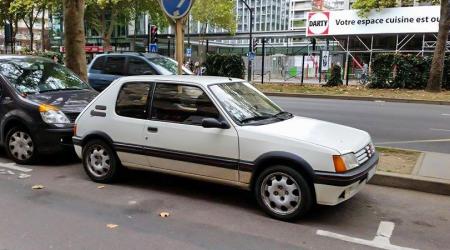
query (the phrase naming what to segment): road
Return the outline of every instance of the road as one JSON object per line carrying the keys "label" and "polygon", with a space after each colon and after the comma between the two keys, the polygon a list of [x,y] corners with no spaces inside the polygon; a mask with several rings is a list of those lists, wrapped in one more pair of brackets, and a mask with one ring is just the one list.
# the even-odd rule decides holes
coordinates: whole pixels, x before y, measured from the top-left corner
{"label": "road", "polygon": [[450,153],[450,106],[406,103],[397,103],[364,101],[317,99],[282,97],[269,97],[283,108],[297,115],[320,119],[350,126],[368,131],[371,135],[376,145],[420,150],[425,151],[445,153]]}
{"label": "road", "polygon": [[[352,199],[336,207],[317,207],[304,219],[294,223],[283,222],[268,218],[258,209],[249,192],[227,187],[154,173],[132,172],[122,182],[99,189],[97,184],[90,181],[84,173],[80,163],[75,160],[57,160],[38,166],[31,166],[30,177],[22,179],[17,178],[21,171],[13,170],[14,175],[0,174],[0,249],[28,250],[53,249],[181,249],[185,250],[196,249],[373,249],[366,246],[318,235],[317,229],[367,240],[373,240],[381,221],[394,222],[395,226],[390,242],[395,245],[418,249],[446,249],[450,244],[448,233],[450,229],[450,197],[370,185]],[[159,218],[159,212],[170,212],[169,218]],[[45,189],[33,190],[32,186],[38,184],[43,185]],[[13,166],[5,163],[0,163],[0,169]],[[116,224],[117,228],[108,228],[106,224]],[[4,156],[0,154],[0,162],[7,162]]]}

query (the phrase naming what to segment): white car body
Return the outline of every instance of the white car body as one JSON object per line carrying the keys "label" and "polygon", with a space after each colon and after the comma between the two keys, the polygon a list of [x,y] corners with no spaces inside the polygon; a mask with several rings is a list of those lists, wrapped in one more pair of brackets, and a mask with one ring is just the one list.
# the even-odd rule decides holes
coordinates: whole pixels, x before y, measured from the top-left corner
{"label": "white car body", "polygon": [[[251,189],[255,176],[264,165],[277,162],[290,163],[306,176],[314,190],[315,200],[318,204],[335,205],[355,195],[374,174],[378,158],[368,133],[360,130],[332,123],[297,116],[286,120],[258,126],[241,126],[234,121],[225,110],[212,92],[209,86],[226,82],[240,82],[244,80],[215,77],[173,76],[137,76],[120,78],[114,82],[91,102],[80,115],[76,121],[77,127],[74,138],[75,150],[81,159],[84,142],[92,137],[100,137],[110,142],[115,150],[123,166],[130,168],[152,170],[217,182]],[[173,83],[192,85],[201,88],[209,97],[230,126],[229,129],[210,128],[167,122],[129,118],[118,115],[115,111],[116,101],[122,85],[131,82]],[[336,173],[333,156],[339,156],[354,152],[361,160],[361,165],[342,173]],[[150,131],[146,128],[157,128],[157,133]]]}

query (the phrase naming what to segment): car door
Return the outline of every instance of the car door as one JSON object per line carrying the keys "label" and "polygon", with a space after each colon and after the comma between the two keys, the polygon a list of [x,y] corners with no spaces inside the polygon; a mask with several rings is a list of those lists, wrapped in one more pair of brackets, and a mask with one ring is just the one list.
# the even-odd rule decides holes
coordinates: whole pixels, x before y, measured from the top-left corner
{"label": "car door", "polygon": [[171,172],[175,172],[228,181],[238,181],[238,163],[239,153],[237,132],[231,125],[228,129],[212,128],[205,128],[201,126],[203,118],[213,118],[224,121],[223,117],[206,93],[200,88],[196,86],[166,83],[157,83],[154,90],[150,119],[145,129],[147,146],[145,150],[151,167],[158,168]]}
{"label": "car door", "polygon": [[117,96],[114,115],[113,114],[112,119],[107,121],[107,124],[103,124],[103,129],[107,134],[111,136],[119,158],[124,165],[134,167],[148,167],[148,162],[147,157],[143,155],[142,148],[145,143],[144,137],[147,135],[144,133],[144,129],[147,124],[148,114],[150,99],[150,92],[153,88],[153,83],[147,82],[129,82],[122,85]]}

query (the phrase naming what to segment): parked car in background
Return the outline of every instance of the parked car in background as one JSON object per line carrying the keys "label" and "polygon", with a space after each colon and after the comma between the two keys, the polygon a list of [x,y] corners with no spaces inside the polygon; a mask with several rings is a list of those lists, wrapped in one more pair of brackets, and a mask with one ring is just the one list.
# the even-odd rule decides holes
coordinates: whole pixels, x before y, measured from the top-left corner
{"label": "parked car in background", "polygon": [[[95,57],[88,67],[88,77],[89,83],[95,90],[102,91],[107,87],[115,80],[124,76],[147,75],[176,75],[178,69],[177,62],[171,58],[152,53],[141,53],[127,52],[125,53],[118,53],[102,54]],[[190,70],[183,66],[184,74],[190,75],[194,74]]]}
{"label": "parked car in background", "polygon": [[0,142],[4,147],[9,157],[19,164],[29,164],[36,160],[38,155],[58,152],[62,150],[72,150],[73,146],[71,138],[73,134],[74,122],[79,113],[97,96],[98,92],[93,89],[86,83],[81,80],[69,69],[48,59],[29,56],[0,56]]}
{"label": "parked car in background", "polygon": [[354,196],[374,175],[378,161],[378,156],[367,132],[337,124],[296,116],[284,111],[250,84],[239,79],[216,77],[178,76],[137,76],[121,78],[96,98],[76,120],[76,132],[73,138],[76,152],[81,159],[87,175],[95,182],[110,182],[121,176],[123,168],[152,170],[237,186],[253,191],[259,204],[270,216],[284,220],[291,220],[302,216],[316,203],[327,205],[336,205]]}

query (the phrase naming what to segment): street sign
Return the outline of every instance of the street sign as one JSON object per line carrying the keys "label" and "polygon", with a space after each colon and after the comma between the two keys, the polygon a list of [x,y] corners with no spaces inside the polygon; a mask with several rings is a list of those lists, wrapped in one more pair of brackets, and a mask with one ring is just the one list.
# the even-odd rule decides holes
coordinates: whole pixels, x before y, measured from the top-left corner
{"label": "street sign", "polygon": [[158,45],[156,44],[150,44],[149,47],[149,52],[153,53],[157,53],[158,51]]}
{"label": "street sign", "polygon": [[322,63],[321,61],[322,67],[322,71],[327,71],[329,69],[330,55],[329,51],[322,51]]}
{"label": "street sign", "polygon": [[186,51],[186,56],[190,58],[191,56],[192,58],[192,49],[191,48],[187,48]]}
{"label": "street sign", "polygon": [[256,54],[255,52],[251,52],[247,53],[247,55],[250,61],[251,61],[255,60]]}
{"label": "street sign", "polygon": [[193,0],[161,0],[160,2],[163,10],[164,10],[167,15],[173,19],[179,19],[184,17],[189,11],[192,6],[193,2]]}

